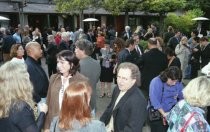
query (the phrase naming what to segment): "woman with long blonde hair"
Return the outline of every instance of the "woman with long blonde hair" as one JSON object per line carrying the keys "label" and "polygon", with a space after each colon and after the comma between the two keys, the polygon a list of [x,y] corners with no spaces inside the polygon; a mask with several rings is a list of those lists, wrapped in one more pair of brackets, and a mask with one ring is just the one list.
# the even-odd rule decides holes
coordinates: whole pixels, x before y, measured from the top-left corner
{"label": "woman with long blonde hair", "polygon": [[34,103],[32,99],[32,89],[33,91],[32,85],[29,79],[29,75],[26,68],[26,65],[22,63],[15,62],[9,61],[0,67],[0,121],[0,130],[4,130],[4,132],[36,132],[41,131],[41,129],[43,125],[44,118],[47,111],[47,106],[44,104],[40,105],[40,110],[41,112],[37,120],[38,121],[35,121],[34,110],[33,112],[34,104]]}

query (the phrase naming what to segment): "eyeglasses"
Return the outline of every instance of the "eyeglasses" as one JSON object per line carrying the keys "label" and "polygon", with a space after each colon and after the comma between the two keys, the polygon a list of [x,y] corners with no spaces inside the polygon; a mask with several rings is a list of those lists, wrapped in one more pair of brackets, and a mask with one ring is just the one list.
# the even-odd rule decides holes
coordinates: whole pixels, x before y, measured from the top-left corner
{"label": "eyeglasses", "polygon": [[126,81],[130,79],[130,78],[123,77],[119,76],[117,76],[117,79],[120,79]]}

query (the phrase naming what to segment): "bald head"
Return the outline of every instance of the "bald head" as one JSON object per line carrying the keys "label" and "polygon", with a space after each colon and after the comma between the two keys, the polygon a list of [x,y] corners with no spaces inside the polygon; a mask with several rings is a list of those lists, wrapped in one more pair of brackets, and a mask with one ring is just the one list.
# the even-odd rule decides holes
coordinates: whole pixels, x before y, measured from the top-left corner
{"label": "bald head", "polygon": [[36,42],[30,42],[28,43],[27,43],[25,48],[28,56],[32,57],[33,59],[37,60],[42,57],[42,50],[40,44]]}

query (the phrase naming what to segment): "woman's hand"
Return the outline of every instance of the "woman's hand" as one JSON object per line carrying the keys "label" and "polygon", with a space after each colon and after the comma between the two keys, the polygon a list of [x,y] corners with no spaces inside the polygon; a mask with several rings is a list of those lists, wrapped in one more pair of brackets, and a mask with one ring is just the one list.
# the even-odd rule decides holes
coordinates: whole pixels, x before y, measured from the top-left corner
{"label": "woman's hand", "polygon": [[48,110],[48,106],[44,103],[40,103],[39,107],[40,111],[45,113],[46,114]]}
{"label": "woman's hand", "polygon": [[157,110],[161,113],[161,114],[164,118],[165,117],[169,114],[162,109],[161,107],[160,109]]}

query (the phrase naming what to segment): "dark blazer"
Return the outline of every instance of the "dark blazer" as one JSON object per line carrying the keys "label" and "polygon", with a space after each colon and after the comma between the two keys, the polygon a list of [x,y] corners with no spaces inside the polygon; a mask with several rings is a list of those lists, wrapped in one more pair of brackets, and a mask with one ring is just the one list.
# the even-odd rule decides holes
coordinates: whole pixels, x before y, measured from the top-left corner
{"label": "dark blazer", "polygon": [[0,118],[0,130],[4,132],[40,132],[43,126],[45,114],[46,113],[42,112],[40,113],[37,119],[37,121],[35,121],[34,111],[33,110],[26,102],[22,101],[16,101],[16,103],[11,106],[9,113],[9,117],[4,118]]}
{"label": "dark blazer", "polygon": [[3,53],[10,53],[10,50],[13,44],[17,43],[16,42],[12,35],[8,35],[3,38],[2,49]]}
{"label": "dark blazer", "polygon": [[194,69],[199,70],[200,68],[200,62],[201,50],[200,45],[195,46],[197,47],[193,47],[199,50],[196,52],[192,51],[191,58],[190,59],[190,63],[192,67],[192,69]]}
{"label": "dark blazer", "polygon": [[27,70],[29,74],[30,78],[31,83],[32,82],[34,90],[33,95],[33,97],[34,101],[38,103],[41,99],[41,98],[45,98],[47,94],[48,88],[49,83],[48,78],[45,72],[41,66],[38,62],[38,61],[35,60],[29,56],[26,59],[25,63],[27,64]]}
{"label": "dark blazer", "polygon": [[147,102],[146,101],[142,93],[137,86],[134,86],[128,90],[118,103],[114,109],[115,102],[120,92],[120,91],[117,85],[114,90],[113,93],[112,98],[110,103],[101,117],[100,120],[105,123],[106,126],[109,122],[112,115],[113,115],[114,123],[114,128],[115,132],[141,132],[142,130],[142,128],[147,116],[146,111]]}
{"label": "dark blazer", "polygon": [[[210,62],[210,44],[209,44],[202,50],[201,51],[201,68],[202,68]],[[201,49],[202,49],[202,48],[201,47]]]}
{"label": "dark blazer", "polygon": [[128,39],[132,37],[132,32],[130,31],[128,32],[129,36],[128,38],[127,33],[125,30],[122,34],[122,38],[126,41]]}
{"label": "dark blazer", "polygon": [[59,51],[66,50],[70,50],[69,46],[66,42],[62,40],[58,47]]}
{"label": "dark blazer", "polygon": [[141,59],[140,64],[142,68],[141,67],[142,79],[142,88],[148,91],[149,89],[149,85],[151,80],[158,75],[168,67],[167,64],[168,64],[166,55],[162,52],[160,51],[156,48],[154,48],[147,52],[142,55]]}
{"label": "dark blazer", "polygon": [[120,63],[127,62],[131,62],[132,60],[131,59],[131,55],[129,51],[128,52],[128,48],[127,50],[126,48],[122,50],[118,53],[117,58],[118,66]]}
{"label": "dark blazer", "polygon": [[142,46],[140,45],[138,45],[139,48],[141,52],[141,55],[140,55],[140,54],[135,48],[132,52],[131,50],[131,56],[134,64],[136,64],[140,69],[140,58],[141,56],[142,54],[143,56],[144,51]]}
{"label": "dark blazer", "polygon": [[173,51],[175,51],[176,45],[180,43],[179,42],[180,40],[174,36],[170,38],[168,42],[168,48],[169,46],[172,50],[173,48]]}

